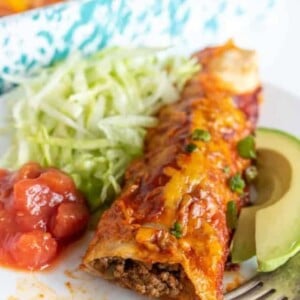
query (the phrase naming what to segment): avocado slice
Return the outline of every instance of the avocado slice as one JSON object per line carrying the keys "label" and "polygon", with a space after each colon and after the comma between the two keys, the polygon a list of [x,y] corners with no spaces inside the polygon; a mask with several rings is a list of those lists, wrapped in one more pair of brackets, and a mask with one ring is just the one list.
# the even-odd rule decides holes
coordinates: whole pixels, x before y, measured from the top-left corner
{"label": "avocado slice", "polygon": [[[265,130],[258,129],[256,145],[258,149],[257,152],[257,162],[258,176],[254,182],[256,198],[255,199],[255,205],[243,208],[241,211],[232,244],[231,256],[232,262],[239,263],[252,257],[256,254],[255,231],[255,217],[257,211],[274,203],[282,197],[288,190],[290,185],[292,170],[288,159],[282,154],[271,149],[263,148],[266,145],[261,142],[265,140],[264,134]],[[278,174],[284,174],[284,176],[278,176]]]}
{"label": "avocado slice", "polygon": [[258,150],[258,154],[257,165],[259,174],[255,182],[257,197],[254,206],[247,207],[242,209],[239,219],[236,232],[233,239],[232,248],[232,262],[241,262],[257,254],[258,265],[259,271],[270,271],[275,269],[281,265],[297,252],[300,250],[300,186],[296,183],[300,176],[300,141],[296,138],[282,131],[262,128],[257,131],[257,137],[256,142]]}
{"label": "avocado slice", "polygon": [[[282,195],[278,201],[258,210],[256,214],[255,231],[256,252],[258,263],[258,267],[259,271],[267,272],[275,269],[287,261],[291,257],[297,253],[300,249],[300,186],[299,182],[300,178],[300,140],[288,134],[278,130],[264,129],[260,129],[257,135],[257,144],[260,148],[271,149],[276,152],[282,154],[289,162],[291,170],[291,174],[286,174],[283,169],[275,175],[283,181],[285,177],[290,177],[290,181],[288,185],[288,190]],[[274,166],[278,163],[274,161]]]}

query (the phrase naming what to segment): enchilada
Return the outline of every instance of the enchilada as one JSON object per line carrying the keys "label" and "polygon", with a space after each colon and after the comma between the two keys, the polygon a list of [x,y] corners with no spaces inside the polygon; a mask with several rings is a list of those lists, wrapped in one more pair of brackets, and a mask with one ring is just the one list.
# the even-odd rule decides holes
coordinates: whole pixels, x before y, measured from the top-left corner
{"label": "enchilada", "polygon": [[247,200],[247,185],[244,179],[245,170],[252,164],[251,157],[242,157],[237,149],[237,144],[245,138],[253,134],[258,114],[258,107],[261,91],[257,68],[256,56],[254,52],[241,49],[230,42],[223,46],[206,49],[194,55],[202,66],[201,70],[186,86],[178,103],[165,106],[158,114],[158,125],[148,131],[143,157],[133,162],[127,169],[123,191],[101,218],[94,237],[83,260],[83,268],[92,273],[117,282],[123,286],[152,297],[183,299],[222,299],[222,280],[229,249],[230,238],[233,227],[228,218],[228,213],[237,213]]}

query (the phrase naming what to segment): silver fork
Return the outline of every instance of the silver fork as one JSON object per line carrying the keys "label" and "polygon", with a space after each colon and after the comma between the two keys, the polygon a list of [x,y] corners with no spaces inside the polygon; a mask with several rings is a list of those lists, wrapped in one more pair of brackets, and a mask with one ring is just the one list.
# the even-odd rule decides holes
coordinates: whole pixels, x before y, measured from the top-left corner
{"label": "silver fork", "polygon": [[300,253],[298,253],[285,264],[276,270],[272,272],[268,273],[260,273],[252,279],[236,289],[230,292],[225,295],[225,300],[264,300],[262,299],[271,300],[300,300]]}

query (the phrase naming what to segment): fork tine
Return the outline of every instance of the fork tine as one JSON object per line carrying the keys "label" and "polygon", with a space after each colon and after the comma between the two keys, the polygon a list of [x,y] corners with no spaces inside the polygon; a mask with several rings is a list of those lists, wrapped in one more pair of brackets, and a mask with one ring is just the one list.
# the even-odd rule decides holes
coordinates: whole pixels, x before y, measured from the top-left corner
{"label": "fork tine", "polygon": [[257,287],[261,284],[261,281],[257,279],[255,279],[247,282],[241,286],[233,290],[225,295],[225,300],[231,300],[241,296],[248,292]]}
{"label": "fork tine", "polygon": [[276,292],[275,289],[271,289],[262,285],[259,286],[259,287],[250,291],[238,298],[240,300],[260,300],[269,298],[266,296],[269,296]]}
{"label": "fork tine", "polygon": [[281,294],[281,295],[277,293],[275,293],[271,295],[266,298],[268,300],[288,300],[288,297],[285,296]]}
{"label": "fork tine", "polygon": [[224,299],[227,300],[290,300],[294,299],[300,300],[300,275],[299,271],[300,267],[300,250],[299,253],[294,256],[283,265],[277,269],[271,272],[265,273],[258,273],[255,278],[245,283],[245,285],[238,288],[225,295]]}

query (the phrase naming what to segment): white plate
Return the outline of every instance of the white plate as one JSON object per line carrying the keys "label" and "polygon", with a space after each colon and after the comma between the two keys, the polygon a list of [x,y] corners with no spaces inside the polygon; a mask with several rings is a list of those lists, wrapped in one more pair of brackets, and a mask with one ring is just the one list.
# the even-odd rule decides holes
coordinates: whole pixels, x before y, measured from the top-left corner
{"label": "white plate", "polygon": [[[0,269],[0,280],[1,284],[0,295],[0,300],[36,300],[40,299],[53,300],[111,300],[120,299],[125,300],[146,299],[132,292],[121,288],[113,284],[87,274],[78,270],[82,255],[84,254],[90,236],[86,235],[83,239],[70,249],[57,266],[50,271],[39,273],[17,272],[6,269]],[[271,85],[265,84],[264,95],[265,100],[262,105],[259,125],[281,129],[300,137],[300,99],[290,94]],[[254,258],[243,264],[239,273],[231,272],[225,275],[225,286],[233,281],[237,283],[254,275],[256,267]],[[5,112],[3,106],[0,110],[0,120],[5,118]]]}

